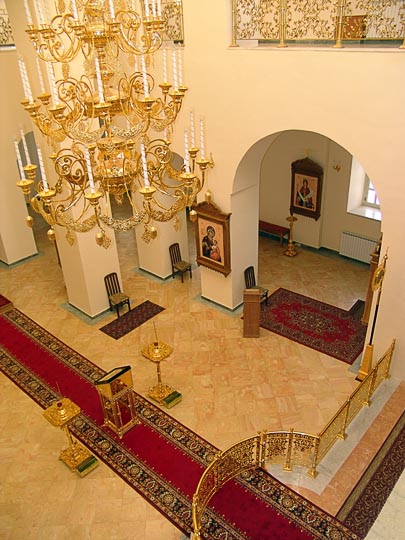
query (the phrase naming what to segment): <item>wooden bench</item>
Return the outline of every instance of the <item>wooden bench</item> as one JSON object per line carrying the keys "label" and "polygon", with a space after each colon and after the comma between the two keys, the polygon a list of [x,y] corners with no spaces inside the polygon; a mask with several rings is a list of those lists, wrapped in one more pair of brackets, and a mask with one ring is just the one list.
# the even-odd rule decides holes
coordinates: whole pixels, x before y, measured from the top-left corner
{"label": "wooden bench", "polygon": [[283,245],[283,240],[285,236],[288,242],[289,234],[289,228],[270,223],[263,221],[259,220],[259,233],[262,232],[274,235],[279,237],[280,239],[280,244]]}

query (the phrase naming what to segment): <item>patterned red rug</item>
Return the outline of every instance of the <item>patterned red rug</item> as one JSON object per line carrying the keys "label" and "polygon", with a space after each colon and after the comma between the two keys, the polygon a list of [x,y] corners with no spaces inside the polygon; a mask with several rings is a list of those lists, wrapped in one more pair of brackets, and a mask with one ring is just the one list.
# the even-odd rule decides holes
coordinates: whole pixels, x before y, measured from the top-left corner
{"label": "patterned red rug", "polygon": [[354,362],[363,350],[367,327],[361,323],[359,315],[361,311],[361,302],[356,302],[352,308],[347,311],[279,287],[268,299],[267,305],[262,302],[260,326],[277,334],[350,364]]}
{"label": "patterned red rug", "polygon": [[[70,397],[83,411],[70,425],[75,436],[181,530],[188,536],[192,530],[192,496],[203,471],[212,460],[218,449],[136,393],[136,408],[141,423],[125,434],[122,440],[103,426],[102,412],[94,381],[104,374],[103,370],[64,344],[19,311],[14,309],[0,316],[0,366],[3,372],[44,409],[62,396]],[[202,533],[204,540],[286,540],[332,539],[341,540],[354,540],[359,538],[337,520],[285,486],[262,469],[247,473],[226,485],[214,498],[206,513]]]}
{"label": "patterned red rug", "polygon": [[114,339],[119,339],[159,313],[165,309],[164,308],[147,300],[146,301],[99,329]]}

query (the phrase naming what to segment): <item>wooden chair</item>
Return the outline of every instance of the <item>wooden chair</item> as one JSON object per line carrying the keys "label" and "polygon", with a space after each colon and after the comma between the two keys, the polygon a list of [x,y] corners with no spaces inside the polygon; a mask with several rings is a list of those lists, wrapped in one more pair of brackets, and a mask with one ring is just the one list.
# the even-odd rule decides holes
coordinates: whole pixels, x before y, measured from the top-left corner
{"label": "wooden chair", "polygon": [[267,289],[256,284],[255,274],[254,272],[254,268],[253,266],[249,266],[249,267],[245,269],[244,273],[246,289],[258,289],[260,292],[260,297],[262,303],[264,300],[267,306],[268,294],[268,289]]}
{"label": "wooden chair", "polygon": [[128,305],[128,311],[130,311],[130,300],[128,296],[124,293],[121,290],[117,274],[116,271],[105,276],[104,280],[107,292],[110,308],[110,310],[116,309],[118,318],[120,316],[119,309],[122,306],[126,304]]}
{"label": "wooden chair", "polygon": [[180,250],[179,243],[175,243],[169,246],[169,252],[171,261],[172,273],[172,278],[174,279],[176,273],[180,273],[182,282],[183,284],[183,277],[184,273],[188,271],[190,274],[190,279],[192,276],[192,265],[188,262],[182,260]]}

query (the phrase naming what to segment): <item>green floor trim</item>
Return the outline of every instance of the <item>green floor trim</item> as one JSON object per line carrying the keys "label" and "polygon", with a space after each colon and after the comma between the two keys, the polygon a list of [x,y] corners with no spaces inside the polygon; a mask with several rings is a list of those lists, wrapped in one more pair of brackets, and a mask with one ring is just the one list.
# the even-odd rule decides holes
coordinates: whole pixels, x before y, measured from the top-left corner
{"label": "green floor trim", "polygon": [[91,317],[83,312],[77,308],[68,303],[63,303],[65,304],[61,304],[61,307],[70,313],[77,317],[84,322],[89,325],[96,325],[103,321],[107,316],[111,314],[111,310],[107,310],[93,317]]}

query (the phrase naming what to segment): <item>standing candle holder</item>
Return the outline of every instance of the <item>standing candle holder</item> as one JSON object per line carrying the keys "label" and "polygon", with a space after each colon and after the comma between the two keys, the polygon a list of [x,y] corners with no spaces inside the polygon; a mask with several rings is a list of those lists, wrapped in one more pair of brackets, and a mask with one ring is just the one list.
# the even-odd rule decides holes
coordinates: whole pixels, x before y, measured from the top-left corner
{"label": "standing candle holder", "polygon": [[171,355],[173,351],[172,347],[158,340],[156,340],[141,351],[143,356],[152,362],[155,363],[157,372],[157,384],[150,388],[148,392],[148,396],[160,405],[164,405],[165,407],[170,408],[181,401],[182,395],[171,387],[163,383],[162,380],[160,363]]}
{"label": "standing candle holder", "polygon": [[297,255],[297,253],[295,250],[293,240],[293,225],[296,220],[297,222],[297,218],[295,217],[292,214],[285,219],[289,221],[289,225],[290,229],[289,235],[288,246],[284,254],[285,255],[289,257],[293,257]]}
{"label": "standing candle holder", "polygon": [[71,435],[68,424],[72,419],[79,415],[81,411],[79,407],[68,398],[62,398],[53,404],[44,411],[44,416],[51,424],[64,430],[66,434],[69,444],[68,448],[61,451],[60,456],[60,460],[64,462],[72,471],[78,473],[82,477],[86,475],[98,465],[97,459],[85,448],[76,441]]}

